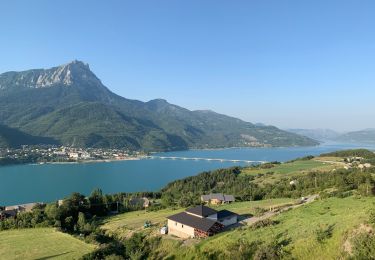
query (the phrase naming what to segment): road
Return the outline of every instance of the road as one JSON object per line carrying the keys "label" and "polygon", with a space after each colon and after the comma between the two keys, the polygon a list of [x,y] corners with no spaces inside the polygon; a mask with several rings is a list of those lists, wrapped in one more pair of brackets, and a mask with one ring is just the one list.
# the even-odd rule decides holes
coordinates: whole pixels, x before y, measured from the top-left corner
{"label": "road", "polygon": [[290,206],[287,206],[276,211],[269,211],[261,216],[259,217],[250,217],[241,221],[244,224],[248,225],[252,225],[257,222],[262,220],[267,219],[279,214],[288,210],[297,208],[310,203],[314,201],[318,196],[318,194],[313,194],[315,195],[312,195],[305,197],[305,201],[303,203]]}

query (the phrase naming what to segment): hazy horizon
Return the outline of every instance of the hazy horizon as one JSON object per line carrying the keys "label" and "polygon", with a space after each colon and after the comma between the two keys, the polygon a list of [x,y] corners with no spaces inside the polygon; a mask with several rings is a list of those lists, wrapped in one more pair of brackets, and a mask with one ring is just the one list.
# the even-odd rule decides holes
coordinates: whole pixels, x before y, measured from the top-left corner
{"label": "hazy horizon", "polygon": [[0,24],[4,37],[0,44],[1,72],[53,67],[75,59],[89,63],[92,70],[111,91],[126,98],[146,101],[157,98],[165,99],[169,102],[193,110],[208,109],[254,123],[262,123],[283,128],[303,128],[307,129],[326,128],[338,131],[353,131],[375,127],[375,123],[368,120],[375,117],[375,106],[372,99],[375,95],[374,84],[375,37],[372,32],[375,24],[373,13],[375,3],[371,1],[329,1],[316,1],[312,2],[290,1],[286,4],[279,1],[239,1],[234,3],[225,1],[167,1],[149,2],[111,1],[103,3],[70,0],[63,3],[44,1],[33,2],[21,1],[3,1]]}

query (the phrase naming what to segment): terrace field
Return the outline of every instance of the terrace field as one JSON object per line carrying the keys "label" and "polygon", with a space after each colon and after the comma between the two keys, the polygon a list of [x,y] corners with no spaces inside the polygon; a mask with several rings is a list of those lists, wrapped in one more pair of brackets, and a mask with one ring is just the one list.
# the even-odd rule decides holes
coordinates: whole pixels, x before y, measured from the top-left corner
{"label": "terrace field", "polygon": [[78,259],[85,254],[90,252],[95,249],[96,246],[85,243],[80,240],[75,238],[70,235],[59,232],[52,228],[36,228],[32,229],[25,229],[5,231],[0,231],[0,259],[8,260],[19,259]]}

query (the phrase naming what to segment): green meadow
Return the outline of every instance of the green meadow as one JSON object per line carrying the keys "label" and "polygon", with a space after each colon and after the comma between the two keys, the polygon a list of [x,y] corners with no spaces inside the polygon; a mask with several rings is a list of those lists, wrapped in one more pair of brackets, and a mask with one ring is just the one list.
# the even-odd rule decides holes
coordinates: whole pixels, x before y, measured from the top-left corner
{"label": "green meadow", "polygon": [[[285,248],[294,259],[336,259],[349,257],[344,247],[350,245],[348,238],[359,226],[367,221],[369,210],[374,207],[375,198],[371,197],[363,198],[347,197],[349,198],[332,198],[316,201],[310,204],[282,213],[271,219],[279,222],[276,225],[255,229],[246,226],[225,232],[210,238],[201,241],[192,247],[185,246],[178,250],[175,250],[169,253],[170,256],[174,255],[179,259],[193,259],[197,252],[224,252],[233,245],[236,241],[243,240],[250,242],[259,241],[268,243],[277,238],[286,240],[288,243]],[[327,228],[332,227],[332,235],[321,243],[317,241],[317,230],[321,228]],[[175,242],[164,242],[166,248]]]}
{"label": "green meadow", "polygon": [[[157,211],[152,211],[148,212],[144,210],[125,213],[108,218],[103,221],[102,229],[106,230],[110,234],[114,234],[119,237],[124,238],[137,231],[143,231],[147,233],[153,232],[154,233],[158,232],[159,228],[167,223],[166,217],[184,211],[186,208],[180,208],[176,209],[165,209]],[[228,209],[240,215],[246,215],[253,214],[256,207],[267,209],[271,207],[275,207],[293,203],[297,200],[294,199],[286,198],[282,198],[278,199],[273,199],[257,201],[252,201],[238,202],[217,206],[210,206],[217,210]],[[145,229],[143,226],[146,221],[151,221],[153,227]]]}
{"label": "green meadow", "polygon": [[271,168],[244,168],[241,173],[245,175],[252,175],[256,177],[253,183],[264,184],[270,184],[274,183],[282,178],[286,177],[290,177],[297,176],[313,171],[329,171],[338,168],[342,168],[342,166],[333,161],[331,163],[327,162],[320,161],[319,159],[314,159],[312,160],[299,160],[275,165]]}
{"label": "green meadow", "polygon": [[86,243],[67,234],[59,232],[52,228],[36,228],[32,229],[25,229],[5,231],[0,232],[0,259],[4,260],[33,259],[78,259],[85,254],[90,252],[96,248],[95,246]]}

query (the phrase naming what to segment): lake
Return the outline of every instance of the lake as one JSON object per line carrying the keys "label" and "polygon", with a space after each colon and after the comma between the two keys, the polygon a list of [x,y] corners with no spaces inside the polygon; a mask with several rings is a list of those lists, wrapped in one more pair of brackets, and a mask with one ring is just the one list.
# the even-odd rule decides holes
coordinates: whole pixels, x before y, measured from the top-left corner
{"label": "lake", "polygon": [[[212,161],[145,159],[144,160],[70,164],[21,165],[0,167],[0,205],[9,205],[32,202],[48,202],[63,198],[74,192],[78,192],[88,195],[95,188],[100,188],[106,193],[145,191],[157,191],[171,181],[189,176],[195,175],[203,171],[234,166],[245,166],[247,163],[239,163]],[[273,161],[285,161],[309,155],[317,155],[323,153],[342,149],[363,147],[373,149],[373,147],[366,147],[362,145],[326,143],[322,145],[314,147],[282,148],[236,148],[216,150],[194,150],[155,154],[161,156],[201,158],[212,158],[246,160]]]}

